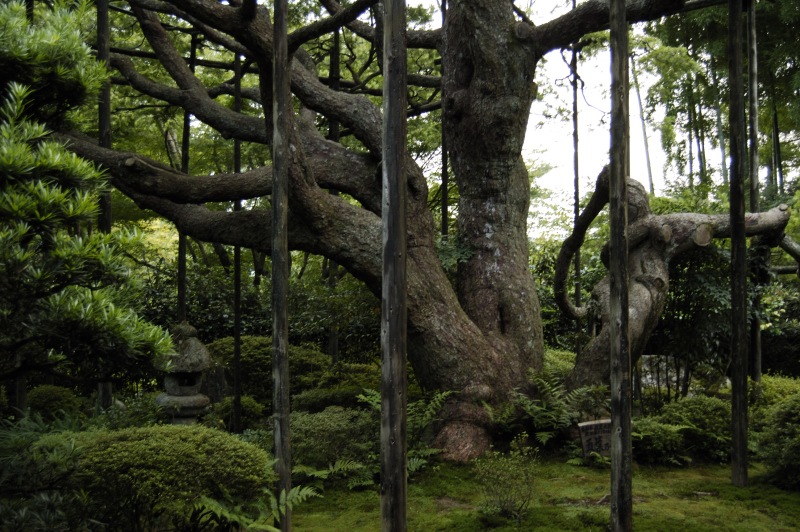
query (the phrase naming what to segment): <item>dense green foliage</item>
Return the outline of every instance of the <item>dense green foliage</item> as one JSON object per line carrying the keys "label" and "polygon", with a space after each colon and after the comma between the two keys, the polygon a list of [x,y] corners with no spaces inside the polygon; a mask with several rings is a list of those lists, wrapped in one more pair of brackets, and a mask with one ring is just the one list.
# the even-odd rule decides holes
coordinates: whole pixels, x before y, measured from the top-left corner
{"label": "dense green foliage", "polygon": [[[272,339],[267,337],[242,336],[241,350],[242,384],[243,394],[248,395],[265,406],[267,411],[271,413],[272,397]],[[324,354],[310,347],[289,346],[289,353],[290,395],[293,396],[307,389],[315,388],[330,365],[330,359]],[[224,338],[206,346],[211,355],[232,370],[234,344],[232,338]],[[232,384],[232,378],[227,380]]]}
{"label": "dense green foliage", "polygon": [[764,431],[759,440],[759,456],[770,469],[771,478],[779,486],[795,490],[800,489],[800,393],[796,393],[773,406],[768,412],[764,421]]}
{"label": "dense green foliage", "polygon": [[371,455],[377,456],[379,449],[379,420],[373,413],[360,409],[349,409],[336,406],[331,406],[319,413],[293,412],[290,416],[290,431],[293,440],[292,455],[294,462],[319,469],[326,468],[339,460],[351,460],[365,463]]}
{"label": "dense green foliage", "polygon": [[731,415],[731,406],[729,402],[713,397],[699,395],[687,398],[665,405],[658,420],[663,423],[685,426],[682,430],[686,443],[686,449],[693,456],[702,460],[716,461],[721,463],[727,461],[730,454],[731,429],[730,425]]}
{"label": "dense green foliage", "polygon": [[[243,429],[259,429],[264,428],[265,422],[265,414],[263,405],[259,404],[256,400],[244,394],[241,398],[241,420]],[[213,412],[203,418],[203,424],[210,426],[220,426],[229,429],[233,427],[233,398],[229,396],[224,398],[220,403],[213,405]]]}
{"label": "dense green foliage", "polygon": [[248,500],[259,494],[271,477],[266,452],[222,432],[202,427],[153,426],[115,431],[63,432],[43,437],[35,445],[35,453],[66,453],[72,449],[81,449],[77,466],[65,483],[68,488],[88,493],[96,514],[92,517],[102,521],[113,530],[134,530],[182,519],[201,495],[221,500]]}
{"label": "dense green foliage", "polygon": [[25,3],[18,1],[4,2],[0,9],[0,70],[4,74],[0,82],[0,97],[6,98],[15,82],[30,88],[25,118],[53,126],[65,119],[68,112],[83,104],[87,97],[97,92],[107,76],[104,67],[92,58],[89,47],[85,44],[81,26],[94,15],[94,6],[88,2],[62,1],[55,2],[52,10],[43,10],[31,25],[26,18]]}
{"label": "dense green foliage", "polygon": [[78,413],[81,405],[74,393],[67,388],[50,385],[41,385],[32,389],[28,395],[28,406],[32,414],[40,414],[43,418],[53,420],[60,410],[72,416]]}
{"label": "dense green foliage", "polygon": [[634,420],[632,426],[632,445],[634,460],[641,464],[654,464],[681,465],[689,462],[690,458],[686,454],[686,445],[681,430],[685,427],[658,422],[657,418],[643,418]]}
{"label": "dense green foliage", "polygon": [[357,408],[361,406],[359,397],[363,392],[363,388],[358,386],[350,386],[339,388],[319,388],[306,390],[296,395],[292,398],[292,408],[294,412],[302,411],[300,412],[316,413],[321,412],[330,406],[334,406],[346,408]]}
{"label": "dense green foliage", "polygon": [[57,3],[52,10],[44,11],[33,26],[27,23],[23,3],[11,2],[0,5],[0,66],[4,74],[0,89],[0,210],[0,372],[53,369],[67,361],[74,376],[108,378],[115,374],[145,372],[152,356],[169,354],[172,344],[166,332],[141,320],[136,314],[136,287],[124,259],[124,249],[135,241],[135,234],[90,231],[98,212],[98,195],[108,188],[103,174],[50,138],[46,126],[36,120],[58,121],[104,81],[106,76],[81,39],[79,23],[90,11],[89,3]]}

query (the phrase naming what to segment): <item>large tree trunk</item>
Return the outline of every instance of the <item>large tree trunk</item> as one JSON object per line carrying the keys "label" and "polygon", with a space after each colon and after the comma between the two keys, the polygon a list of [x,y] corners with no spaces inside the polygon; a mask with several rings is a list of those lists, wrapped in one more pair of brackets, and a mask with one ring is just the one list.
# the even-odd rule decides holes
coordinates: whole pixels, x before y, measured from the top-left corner
{"label": "large tree trunk", "polygon": [[[525,385],[528,369],[540,369],[544,350],[537,290],[528,268],[527,220],[530,194],[528,176],[520,153],[534,92],[534,68],[543,55],[576,42],[585,34],[603,29],[609,20],[607,1],[588,0],[566,15],[535,27],[523,16],[515,16],[512,3],[504,0],[453,0],[449,6],[444,30],[407,32],[407,47],[443,50],[445,133],[459,192],[458,236],[475,252],[458,270],[458,295],[442,270],[434,248],[434,221],[428,206],[428,188],[420,167],[410,157],[407,164],[408,357],[423,388],[458,391],[457,398],[447,409],[438,442],[457,458],[470,458],[487,448],[489,423],[480,402],[502,401],[513,388]],[[300,45],[343,26],[380,49],[380,31],[356,18],[376,0],[356,0],[344,8],[333,0],[320,0],[332,15],[290,33],[291,90],[301,103],[301,112],[291,118],[289,177],[289,248],[323,255],[341,265],[379,295],[381,287],[381,188],[376,176],[381,155],[381,111],[362,94],[332,90],[318,75],[314,63]],[[215,96],[234,93],[232,83],[205,88],[176,49],[153,10],[169,13],[191,24],[207,40],[241,55],[260,72],[260,89],[243,89],[243,96],[255,102],[271,102],[272,25],[267,7],[244,1],[243,8],[210,0],[129,0],[142,31],[153,51],[135,51],[157,57],[172,80],[163,85],[140,74],[131,58],[113,53],[109,63],[135,91],[183,109],[224,136],[250,142],[269,143],[272,133],[261,118],[240,114],[214,101]],[[72,150],[106,167],[116,187],[139,204],[173,221],[181,232],[199,240],[246,247],[269,254],[270,211],[258,210],[230,212],[210,211],[202,203],[254,198],[271,194],[269,166],[243,173],[188,177],[165,165],[135,154],[104,149],[78,135],[69,135]],[[341,123],[367,150],[360,153],[324,139],[314,126],[314,112]],[[650,20],[683,8],[682,0],[645,0],[627,5],[628,22]],[[434,76],[409,73],[409,84],[438,88],[443,81]],[[361,203],[358,207],[323,189],[344,192]]]}

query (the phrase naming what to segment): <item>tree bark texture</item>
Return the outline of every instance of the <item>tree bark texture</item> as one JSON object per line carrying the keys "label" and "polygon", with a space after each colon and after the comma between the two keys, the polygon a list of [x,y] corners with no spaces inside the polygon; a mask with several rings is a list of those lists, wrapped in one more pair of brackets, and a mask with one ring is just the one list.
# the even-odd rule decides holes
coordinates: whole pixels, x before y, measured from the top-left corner
{"label": "tree bark texture", "polygon": [[[481,453],[489,443],[489,422],[480,402],[501,400],[514,388],[526,386],[528,369],[541,370],[544,347],[536,285],[528,270],[527,220],[530,192],[521,150],[534,91],[533,76],[538,61],[548,52],[574,43],[587,33],[604,29],[610,20],[607,1],[588,0],[566,15],[537,26],[516,16],[510,2],[495,0],[454,0],[448,3],[444,30],[406,32],[407,47],[442,51],[443,77],[408,73],[408,84],[443,88],[444,135],[459,196],[457,234],[475,253],[458,268],[456,292],[445,274],[434,249],[435,222],[428,206],[428,187],[421,169],[410,156],[406,160],[407,356],[422,387],[433,390],[455,390],[458,398],[448,407],[437,443],[451,451],[447,456],[465,459]],[[376,47],[384,46],[377,27],[356,19],[376,0],[358,0],[343,8],[334,0],[321,0],[328,13],[289,34],[287,45],[291,56],[288,82],[294,97],[302,104],[298,113],[290,113],[285,139],[288,143],[287,241],[290,249],[322,255],[337,262],[379,296],[382,285],[382,195],[379,164],[384,158],[381,111],[365,95],[352,92],[344,82],[337,92],[322,78],[302,44],[344,26]],[[234,111],[213,98],[234,92],[231,83],[207,87],[195,76],[158,19],[157,12],[175,15],[218,46],[243,55],[258,77],[258,89],[241,91],[253,103],[273,101],[274,29],[267,6],[246,2],[242,7],[210,0],[131,0],[132,12],[150,48],[143,51],[156,57],[172,81],[163,84],[141,74],[138,61],[154,60],[112,53],[109,64],[134,90],[169,105],[178,106],[225,137],[270,145],[273,135],[273,114],[266,111],[264,119]],[[256,198],[274,193],[269,166],[238,174],[187,176],[144,156],[104,148],[76,133],[60,133],[73,151],[107,167],[113,185],[140,205],[173,221],[179,230],[199,240],[250,248],[261,254],[273,251],[271,210],[211,211],[203,203]],[[628,22],[651,20],[686,8],[682,0],[640,0],[626,4]],[[365,149],[358,151],[326,139],[314,126],[315,114],[340,122]],[[348,194],[360,203],[355,206],[325,189]],[[640,241],[640,256],[657,253]]]}

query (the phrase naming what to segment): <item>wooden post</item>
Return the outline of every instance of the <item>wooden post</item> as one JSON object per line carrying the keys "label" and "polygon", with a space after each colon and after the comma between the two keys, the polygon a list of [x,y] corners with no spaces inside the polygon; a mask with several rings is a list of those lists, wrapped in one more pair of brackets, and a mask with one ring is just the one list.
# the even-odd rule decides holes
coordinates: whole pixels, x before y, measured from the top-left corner
{"label": "wooden post", "polygon": [[611,69],[612,77],[610,193],[610,254],[611,290],[610,300],[611,386],[612,441],[611,502],[611,531],[616,532],[632,530],[632,463],[630,414],[631,392],[631,368],[629,352],[628,319],[628,270],[627,199],[628,141],[629,127],[628,96],[628,30],[625,15],[625,0],[610,0],[610,19]]}
{"label": "wooden post", "polygon": [[[338,28],[334,31],[333,38],[333,46],[330,55],[330,86],[331,90],[338,91],[340,88],[340,32]],[[328,341],[327,350],[332,364],[338,364],[339,346],[339,328],[337,324],[332,324],[328,330]],[[337,284],[337,280],[338,264],[333,260],[329,258],[328,269],[328,285],[333,291]],[[329,120],[329,132],[328,139],[338,143],[340,140],[340,124],[338,120],[331,118]],[[335,190],[330,189],[329,194],[338,195]]]}
{"label": "wooden post", "polygon": [[383,71],[384,75],[383,100],[382,229],[383,250],[382,305],[381,451],[381,532],[405,532],[407,528],[406,504],[407,500],[406,395],[406,120],[406,88],[407,84],[405,0],[385,0],[385,10],[383,44]]}
{"label": "wooden post", "polygon": [[[102,62],[108,67],[110,46],[109,39],[110,34],[109,19],[109,0],[97,0],[97,59]],[[111,119],[110,96],[110,81],[105,82],[99,96],[98,116],[99,122],[98,127],[99,145],[104,148],[111,148]],[[105,233],[110,233],[112,224],[111,197],[110,192],[104,192],[100,198],[100,213],[98,219],[98,229]]]}
{"label": "wooden post", "polygon": [[651,164],[649,152],[649,146],[642,101],[640,91],[640,87],[636,70],[635,60],[632,53],[630,56],[631,67],[638,103],[640,113],[643,136],[645,153],[649,182],[650,194],[655,194]]}
{"label": "wooden post", "polygon": [[[110,43],[109,0],[97,0],[97,59],[105,64],[108,69]],[[110,81],[106,81],[101,89],[98,101],[98,133],[100,146],[104,148],[111,148],[111,118]],[[111,193],[105,192],[100,195],[99,204],[100,212],[98,218],[98,229],[106,234],[111,232],[112,220]],[[108,410],[113,404],[112,382],[103,382],[98,384],[98,401],[102,410]]]}
{"label": "wooden post", "polygon": [[[187,320],[186,297],[186,261],[187,239],[185,233],[179,230],[178,267],[178,287],[177,321],[181,323]],[[182,140],[181,147],[181,171],[187,175],[189,172],[189,158],[191,127],[191,115],[188,111],[184,111]],[[196,61],[197,39],[197,35],[192,33],[191,37],[190,60],[189,65],[191,70],[194,74]]]}
{"label": "wooden post", "polygon": [[[234,346],[233,369],[233,432],[238,434],[242,433],[241,412],[242,379],[241,374],[241,247],[237,245],[234,249]],[[234,112],[241,112],[241,58],[237,52],[234,59]],[[234,139],[233,164],[234,173],[241,173],[241,143],[240,139]],[[241,211],[241,201],[237,199],[234,203],[234,211]]]}
{"label": "wooden post", "polygon": [[[282,493],[289,494],[291,489],[291,457],[289,425],[288,315],[287,310],[289,259],[287,226],[288,206],[288,144],[290,112],[292,112],[289,81],[287,34],[288,0],[275,0],[274,7],[273,108],[273,138],[272,151],[273,165],[272,218],[272,247],[273,363],[273,415],[276,467],[279,478],[278,487],[278,497]],[[287,507],[280,519],[280,531],[285,532],[291,531],[291,513]]]}
{"label": "wooden post", "polygon": [[[442,156],[441,193],[441,232],[442,236],[447,236],[449,231],[448,219],[449,183],[449,164],[447,147],[445,129],[445,111],[444,107],[445,97],[445,82],[444,61],[442,61],[441,68],[442,83],[441,90],[441,99],[442,103],[441,118],[441,144]],[[447,0],[441,0],[441,12],[443,33],[445,30]]]}
{"label": "wooden post", "polygon": [[[574,177],[574,218],[573,222],[576,226],[580,212],[579,164],[579,152],[578,107],[578,84],[577,61],[577,52],[573,48],[570,65],[572,78],[571,83],[573,91],[573,106],[572,110],[573,132],[573,155]],[[582,304],[581,289],[581,264],[580,247],[575,251],[574,258],[574,292],[575,306],[579,308]],[[576,355],[579,356],[581,351],[581,341],[580,337],[581,329],[581,321],[577,319],[575,324],[576,336],[575,347]],[[576,0],[572,0],[572,7],[573,11],[576,7]]]}
{"label": "wooden post", "polygon": [[[760,211],[758,130],[758,92],[757,45],[755,0],[748,0],[747,15],[748,37],[748,69],[749,128],[750,212],[756,213]],[[758,312],[761,306],[761,296],[756,295],[753,302],[753,306],[756,311],[750,326],[750,364],[749,371],[751,379],[760,386],[761,380],[761,323]],[[755,277],[760,285],[762,277],[760,264],[759,263]],[[754,238],[752,242],[758,242],[758,238]],[[768,261],[768,252],[764,259]]]}
{"label": "wooden post", "polygon": [[747,174],[746,161],[743,76],[742,37],[742,0],[729,0],[729,39],[730,135],[731,164],[730,179],[731,257],[731,289],[732,327],[731,350],[732,410],[732,484],[743,488],[748,483],[747,460],[747,348],[747,290],[744,181]]}

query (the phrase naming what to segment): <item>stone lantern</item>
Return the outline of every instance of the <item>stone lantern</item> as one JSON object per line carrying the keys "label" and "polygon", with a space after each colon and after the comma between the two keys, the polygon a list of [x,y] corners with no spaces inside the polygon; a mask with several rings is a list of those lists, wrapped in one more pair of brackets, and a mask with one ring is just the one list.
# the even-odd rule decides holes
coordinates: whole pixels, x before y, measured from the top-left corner
{"label": "stone lantern", "polygon": [[171,359],[171,363],[166,370],[165,383],[166,393],[160,394],[156,399],[156,403],[163,407],[164,411],[170,416],[170,423],[178,425],[190,425],[195,423],[198,415],[211,403],[208,397],[199,393],[202,382],[203,374],[211,365],[211,358],[206,347],[197,338],[197,330],[185,321],[174,328],[172,332],[178,355]]}

